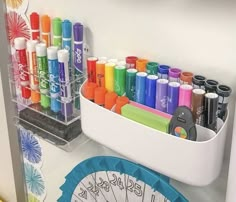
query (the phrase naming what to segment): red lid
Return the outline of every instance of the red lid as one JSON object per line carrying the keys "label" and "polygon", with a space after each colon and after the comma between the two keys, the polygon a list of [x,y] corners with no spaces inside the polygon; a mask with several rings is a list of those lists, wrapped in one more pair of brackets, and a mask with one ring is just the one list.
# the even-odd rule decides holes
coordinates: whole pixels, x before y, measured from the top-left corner
{"label": "red lid", "polygon": [[31,12],[30,19],[31,29],[39,29],[39,17],[38,13],[34,12],[32,14]]}
{"label": "red lid", "polygon": [[28,99],[31,97],[31,91],[29,86],[26,87],[22,86],[21,88],[22,96],[23,98]]}

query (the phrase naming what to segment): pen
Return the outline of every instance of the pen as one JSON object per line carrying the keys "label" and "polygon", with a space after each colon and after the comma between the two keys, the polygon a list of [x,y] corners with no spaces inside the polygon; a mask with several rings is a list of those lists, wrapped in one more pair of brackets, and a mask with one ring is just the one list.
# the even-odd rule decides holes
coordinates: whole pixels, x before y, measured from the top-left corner
{"label": "pen", "polygon": [[60,18],[54,18],[52,22],[53,26],[52,25],[53,29],[53,46],[58,46],[60,49],[62,45],[62,22]]}
{"label": "pen", "polygon": [[50,29],[51,25],[50,18],[48,15],[44,15],[41,17],[41,21],[42,35],[42,40],[46,45],[46,47],[50,46],[51,42],[50,37],[50,33],[51,27]]}

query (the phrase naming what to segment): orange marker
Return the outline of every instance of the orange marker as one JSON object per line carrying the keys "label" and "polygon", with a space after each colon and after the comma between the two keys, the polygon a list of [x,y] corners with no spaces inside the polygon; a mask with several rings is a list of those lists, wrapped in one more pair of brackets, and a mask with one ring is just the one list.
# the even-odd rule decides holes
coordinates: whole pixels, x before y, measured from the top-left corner
{"label": "orange marker", "polygon": [[94,96],[95,88],[97,87],[96,83],[90,82],[86,82],[83,87],[82,92],[85,98],[86,98],[92,101],[94,100]]}
{"label": "orange marker", "polygon": [[106,62],[104,61],[97,61],[96,64],[96,80],[97,86],[101,87],[105,87],[105,66]]}
{"label": "orange marker", "polygon": [[109,110],[111,110],[114,105],[116,104],[117,97],[118,97],[116,93],[114,92],[108,92],[107,94],[106,92],[105,99],[105,105],[104,107]]}
{"label": "orange marker", "polygon": [[136,69],[140,72],[146,72],[146,65],[148,62],[148,60],[146,59],[139,59],[137,60],[136,61]]}
{"label": "orange marker", "polygon": [[118,97],[116,101],[116,105],[115,110],[116,113],[121,114],[121,108],[125,105],[129,103],[129,101],[128,97],[124,96],[120,96],[122,97]]}
{"label": "orange marker", "polygon": [[104,87],[97,87],[96,89],[95,87],[94,98],[94,102],[99,105],[102,106],[104,106],[105,102],[105,95],[107,91]]}
{"label": "orange marker", "polygon": [[51,20],[49,16],[48,15],[44,15],[41,17],[41,21],[42,35],[42,39],[43,43],[45,43],[47,47],[49,47],[51,43],[50,36],[51,24]]}

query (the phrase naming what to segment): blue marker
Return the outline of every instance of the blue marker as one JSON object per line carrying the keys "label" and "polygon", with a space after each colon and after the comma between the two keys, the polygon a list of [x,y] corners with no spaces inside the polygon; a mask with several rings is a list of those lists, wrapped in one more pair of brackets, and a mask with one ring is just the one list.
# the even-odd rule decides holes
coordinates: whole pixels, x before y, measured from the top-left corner
{"label": "blue marker", "polygon": [[56,113],[57,113],[61,110],[60,95],[59,76],[58,58],[57,54],[58,48],[57,46],[52,46],[47,48],[48,64],[49,79],[50,83],[49,84],[50,88],[51,106],[51,110]]}
{"label": "blue marker", "polygon": [[68,20],[64,20],[62,23],[62,48],[68,50],[69,54],[69,70],[70,80],[72,77],[72,70],[71,63],[72,47],[72,40],[71,42],[72,34],[72,23]]}
{"label": "blue marker", "polygon": [[136,81],[135,96],[135,101],[141,104],[145,104],[145,97],[146,85],[146,81],[147,73],[145,72],[138,72],[136,75]]}

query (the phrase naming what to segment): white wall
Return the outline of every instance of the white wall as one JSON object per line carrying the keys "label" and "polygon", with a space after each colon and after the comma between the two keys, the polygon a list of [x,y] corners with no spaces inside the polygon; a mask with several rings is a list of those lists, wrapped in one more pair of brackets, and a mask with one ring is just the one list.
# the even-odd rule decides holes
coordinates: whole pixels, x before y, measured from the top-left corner
{"label": "white wall", "polygon": [[[0,112],[1,116],[0,127],[0,198],[2,197],[6,200],[10,202],[17,202],[16,198],[15,183],[13,175],[12,161],[11,156],[9,141],[7,125],[6,120],[5,110],[3,96],[2,84],[1,77],[0,78]],[[17,134],[13,134],[11,135],[15,135]]]}

